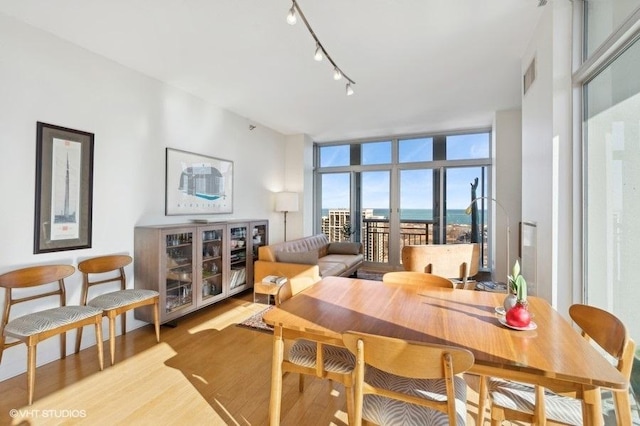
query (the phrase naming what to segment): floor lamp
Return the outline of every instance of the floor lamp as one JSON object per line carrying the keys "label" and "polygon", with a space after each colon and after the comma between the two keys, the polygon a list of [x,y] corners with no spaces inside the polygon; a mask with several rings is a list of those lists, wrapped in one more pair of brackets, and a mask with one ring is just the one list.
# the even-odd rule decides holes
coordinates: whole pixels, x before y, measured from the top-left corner
{"label": "floor lamp", "polygon": [[276,204],[275,211],[284,213],[284,241],[288,240],[286,234],[287,228],[287,212],[297,212],[299,208],[298,201],[298,194],[294,192],[280,192],[276,194]]}
{"label": "floor lamp", "polygon": [[[491,201],[495,202],[498,207],[502,210],[506,218],[507,229],[506,236],[506,259],[507,261],[505,265],[507,271],[507,275],[509,274],[510,264],[510,225],[509,216],[505,208],[494,198],[483,196],[473,199],[467,208],[466,211],[467,214],[471,214],[471,210],[473,205],[476,201],[485,199]],[[507,292],[509,292],[508,283],[507,285]]]}

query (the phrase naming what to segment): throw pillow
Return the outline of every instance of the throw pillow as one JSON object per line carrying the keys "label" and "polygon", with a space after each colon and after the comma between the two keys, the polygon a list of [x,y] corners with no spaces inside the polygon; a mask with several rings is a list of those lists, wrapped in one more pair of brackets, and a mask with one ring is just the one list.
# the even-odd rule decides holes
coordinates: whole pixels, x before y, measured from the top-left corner
{"label": "throw pillow", "polygon": [[318,264],[318,253],[316,249],[311,251],[301,252],[288,252],[280,251],[276,252],[276,259],[278,262],[289,263],[303,264],[316,265]]}
{"label": "throw pillow", "polygon": [[361,245],[360,243],[352,242],[333,242],[329,244],[328,251],[329,254],[338,254],[355,255],[360,253],[360,249]]}

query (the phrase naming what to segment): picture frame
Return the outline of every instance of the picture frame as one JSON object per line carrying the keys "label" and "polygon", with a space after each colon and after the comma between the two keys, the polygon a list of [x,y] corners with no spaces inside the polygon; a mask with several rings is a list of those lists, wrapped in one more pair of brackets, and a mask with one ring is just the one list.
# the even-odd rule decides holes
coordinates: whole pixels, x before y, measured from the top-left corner
{"label": "picture frame", "polygon": [[233,213],[233,174],[234,162],[218,158],[171,148],[166,148],[165,203],[165,215],[193,215]]}
{"label": "picture frame", "polygon": [[37,121],[36,152],[35,217],[34,224],[34,254],[90,248],[92,243],[92,207],[93,183],[94,134]]}

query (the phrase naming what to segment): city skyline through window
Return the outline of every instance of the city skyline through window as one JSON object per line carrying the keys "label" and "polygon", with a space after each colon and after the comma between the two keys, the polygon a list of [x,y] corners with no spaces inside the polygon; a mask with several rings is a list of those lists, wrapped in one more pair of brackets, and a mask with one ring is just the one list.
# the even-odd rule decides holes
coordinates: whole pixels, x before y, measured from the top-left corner
{"label": "city skyline through window", "polygon": [[[364,242],[368,261],[375,263],[400,264],[400,248],[406,244],[421,244],[470,242],[472,237],[486,245],[486,234],[477,230],[486,227],[487,214],[479,215],[477,227],[472,226],[471,217],[466,211],[474,196],[486,196],[489,188],[490,144],[490,131],[470,134],[457,134],[324,145],[316,145],[317,206],[316,225],[333,241],[354,240]],[[479,204],[475,207],[487,209],[489,204]]]}

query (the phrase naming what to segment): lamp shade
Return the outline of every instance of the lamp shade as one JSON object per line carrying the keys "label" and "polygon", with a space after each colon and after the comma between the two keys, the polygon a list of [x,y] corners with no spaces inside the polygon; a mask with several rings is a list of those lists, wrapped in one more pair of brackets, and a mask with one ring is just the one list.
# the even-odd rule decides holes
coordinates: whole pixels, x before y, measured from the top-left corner
{"label": "lamp shade", "polygon": [[294,192],[280,192],[275,194],[276,196],[275,210],[278,212],[297,212],[299,208],[298,199],[298,194]]}

